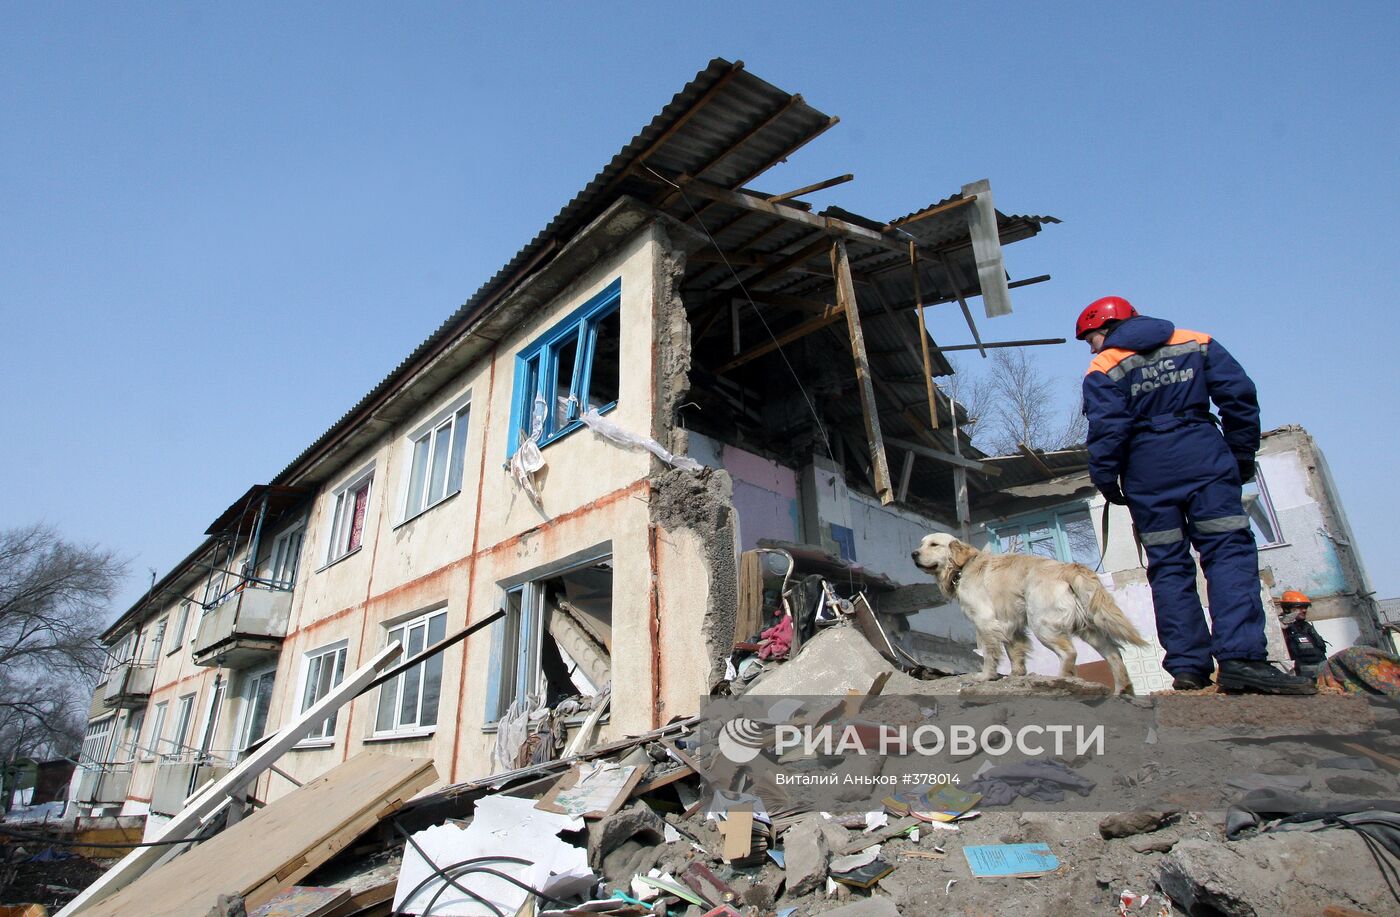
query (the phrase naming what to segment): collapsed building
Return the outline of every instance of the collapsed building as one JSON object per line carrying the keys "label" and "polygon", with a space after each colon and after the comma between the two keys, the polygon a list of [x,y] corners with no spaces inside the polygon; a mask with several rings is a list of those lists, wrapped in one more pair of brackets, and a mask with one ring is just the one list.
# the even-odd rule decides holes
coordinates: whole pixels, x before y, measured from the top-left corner
{"label": "collapsed building", "polygon": [[[363,750],[432,758],[447,782],[488,773],[524,756],[556,753],[587,724],[601,741],[646,731],[687,713],[724,678],[733,644],[756,637],[766,574],[823,575],[880,616],[904,655],[948,666],[967,650],[918,631],[919,609],[939,601],[908,555],[927,531],[966,529],[971,506],[999,474],[958,428],[967,418],[933,381],[951,372],[946,351],[984,347],[967,300],[980,295],[988,316],[1010,311],[1009,289],[1047,276],[1010,281],[1000,251],[1057,220],[1000,213],[983,181],[899,217],[872,219],[833,206],[817,212],[802,197],[851,176],[777,194],[748,186],[839,121],[733,63],[717,59],[698,74],[533,240],[375,387],[282,471],[238,497],[208,528],[205,540],[106,631],[112,663],[94,698],[75,800],[85,812],[149,816],[152,830],[274,728],[306,710],[376,651],[397,641],[411,657],[499,611],[500,619],[328,717],[248,793],[268,801]],[[963,311],[977,343],[942,348],[928,336],[922,308],[952,302]]]}

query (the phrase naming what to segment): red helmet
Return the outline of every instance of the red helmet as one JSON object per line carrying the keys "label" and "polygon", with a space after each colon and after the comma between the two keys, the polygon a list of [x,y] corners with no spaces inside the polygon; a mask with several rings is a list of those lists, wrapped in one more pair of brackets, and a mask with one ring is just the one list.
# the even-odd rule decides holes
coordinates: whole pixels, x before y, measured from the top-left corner
{"label": "red helmet", "polygon": [[1082,311],[1076,324],[1076,338],[1083,340],[1089,333],[1099,329],[1108,322],[1127,319],[1139,315],[1132,304],[1125,299],[1115,296],[1108,296],[1096,300]]}

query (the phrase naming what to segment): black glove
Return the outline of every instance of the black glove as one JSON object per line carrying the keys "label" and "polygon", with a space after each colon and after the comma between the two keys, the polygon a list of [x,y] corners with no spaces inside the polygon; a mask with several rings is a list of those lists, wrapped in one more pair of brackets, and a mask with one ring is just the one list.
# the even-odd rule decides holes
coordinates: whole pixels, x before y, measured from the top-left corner
{"label": "black glove", "polygon": [[1098,485],[1099,491],[1109,503],[1120,505],[1126,505],[1127,501],[1116,481]]}
{"label": "black glove", "polygon": [[1238,457],[1236,458],[1240,479],[1242,484],[1246,484],[1254,480],[1256,475],[1256,463],[1253,457]]}

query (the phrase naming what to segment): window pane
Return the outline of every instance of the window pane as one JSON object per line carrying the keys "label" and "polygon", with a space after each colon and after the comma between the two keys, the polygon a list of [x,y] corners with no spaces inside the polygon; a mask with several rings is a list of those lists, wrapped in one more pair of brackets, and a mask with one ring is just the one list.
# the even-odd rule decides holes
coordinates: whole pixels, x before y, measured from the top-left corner
{"label": "window pane", "polygon": [[524,374],[519,394],[521,406],[520,410],[522,439],[537,435],[542,435],[544,416],[536,411],[536,403],[540,379],[539,367],[542,357],[537,355],[525,363]]}
{"label": "window pane", "polygon": [[1087,511],[1077,511],[1059,516],[1059,523],[1069,549],[1069,561],[1082,564],[1092,569],[1098,568],[1100,561],[1100,551],[1090,515]]}
{"label": "window pane", "polygon": [[1047,522],[1038,522],[1029,526],[1026,535],[1026,553],[1058,560],[1054,536]]}
{"label": "window pane", "polygon": [[361,545],[369,491],[369,481],[357,488],[353,496],[353,514],[346,551],[354,550]]}
{"label": "window pane", "polygon": [[448,424],[438,429],[433,436],[433,450],[431,468],[431,481],[427,501],[429,505],[437,502],[444,495],[451,435],[451,426]]}
{"label": "window pane", "polygon": [[442,673],[442,655],[439,654],[426,661],[424,665],[424,680],[422,695],[422,710],[419,720],[419,726],[425,726],[436,725]]}
{"label": "window pane", "polygon": [[588,407],[596,409],[617,401],[620,394],[620,309],[613,312],[596,323],[588,398]]}
{"label": "window pane", "polygon": [[375,727],[376,731],[388,731],[395,728],[394,713],[397,706],[397,696],[404,677],[400,676],[384,684],[380,691]]}
{"label": "window pane", "polygon": [[553,384],[547,393],[551,414],[550,434],[556,432],[565,426],[571,418],[570,397],[574,389],[574,372],[578,351],[578,336],[576,335],[558,345],[555,349],[553,365]]}
{"label": "window pane", "polygon": [[1258,481],[1243,485],[1243,504],[1257,543],[1267,545],[1281,541],[1272,523],[1264,497],[1259,488]]}
{"label": "window pane", "polygon": [[[402,695],[400,703],[400,725],[413,725],[417,723],[418,702],[420,694],[420,686],[423,670],[421,664],[404,673]],[[426,626],[421,623],[409,629],[403,658],[409,658],[421,652],[424,647],[424,641]]]}
{"label": "window pane", "polygon": [[430,436],[425,436],[415,442],[413,446],[411,466],[411,474],[407,505],[407,511],[411,514],[423,508],[423,498],[426,482],[429,454]]}
{"label": "window pane", "polygon": [[341,493],[336,496],[334,508],[332,514],[332,527],[328,559],[334,559],[344,552],[341,547],[343,526],[347,494]]}
{"label": "window pane", "polygon": [[453,429],[451,455],[446,492],[450,494],[459,492],[462,484],[464,459],[468,428],[469,409],[463,409],[457,413]]}
{"label": "window pane", "polygon": [[253,687],[248,725],[245,736],[245,746],[262,737],[265,729],[272,693],[275,673],[266,673],[256,680]]}

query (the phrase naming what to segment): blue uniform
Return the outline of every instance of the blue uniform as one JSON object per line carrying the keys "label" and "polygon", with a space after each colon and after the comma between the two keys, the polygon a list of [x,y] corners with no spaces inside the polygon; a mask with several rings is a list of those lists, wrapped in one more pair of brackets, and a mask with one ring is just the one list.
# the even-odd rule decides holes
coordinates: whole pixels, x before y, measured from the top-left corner
{"label": "blue uniform", "polygon": [[[1159,639],[1167,653],[1162,666],[1171,673],[1213,671],[1212,659],[1264,660],[1266,652],[1256,545],[1242,505],[1239,460],[1253,461],[1261,438],[1256,387],[1237,361],[1210,335],[1177,329],[1169,321],[1138,315],[1113,327],[1085,376],[1083,388],[1091,479],[1101,491],[1121,486],[1147,557]],[[1191,544],[1197,549],[1205,575],[1213,628],[1208,630],[1197,592]],[[1220,411],[1219,428],[1210,410],[1212,400]]]}

